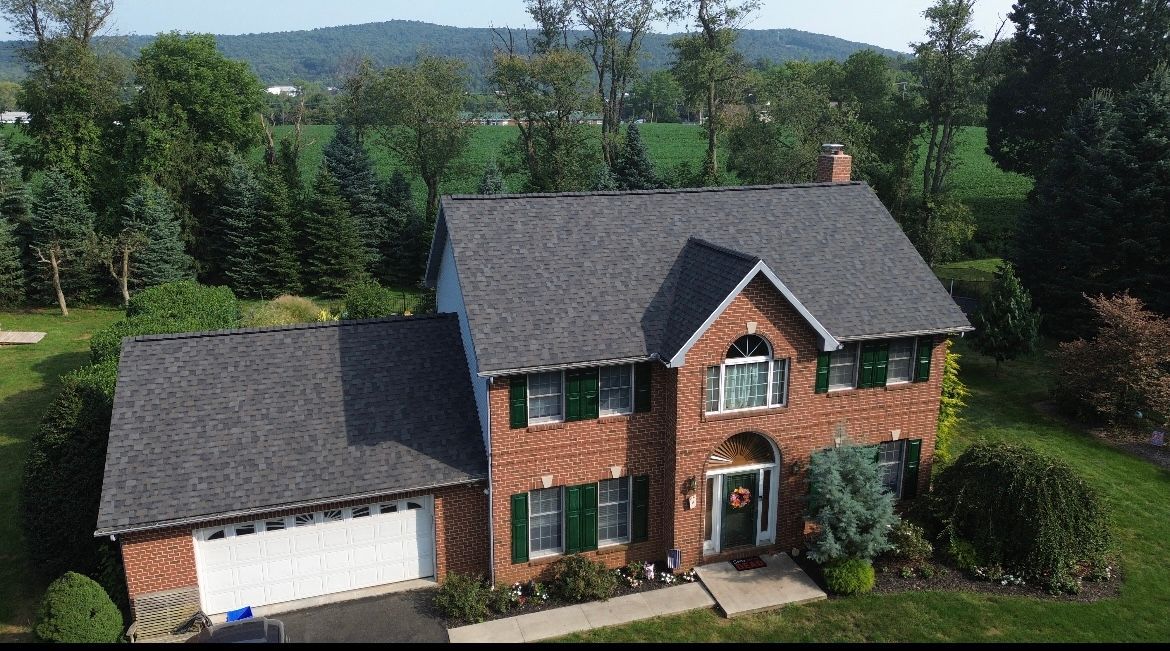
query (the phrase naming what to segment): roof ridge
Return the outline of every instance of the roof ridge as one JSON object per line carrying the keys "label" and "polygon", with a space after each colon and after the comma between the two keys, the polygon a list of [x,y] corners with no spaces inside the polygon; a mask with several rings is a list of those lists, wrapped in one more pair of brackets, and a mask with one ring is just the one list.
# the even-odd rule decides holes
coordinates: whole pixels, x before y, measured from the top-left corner
{"label": "roof ridge", "polygon": [[692,242],[697,245],[705,247],[717,252],[733,256],[749,262],[758,262],[762,260],[759,256],[736,250],[725,246],[719,245],[702,238],[693,235],[688,238],[688,243]]}
{"label": "roof ridge", "polygon": [[426,320],[445,320],[457,318],[454,313],[433,313],[418,315],[398,315],[387,317],[317,322],[223,329],[163,334],[139,335],[126,338],[131,342],[141,342],[205,338],[249,334],[263,334],[277,332],[358,326]]}
{"label": "roof ridge", "polygon": [[481,195],[477,194],[455,194],[443,195],[442,199],[483,201],[524,198],[548,198],[594,196],[609,196],[700,193],[733,192],[794,189],[821,187],[843,187],[867,185],[864,181],[849,181],[847,182],[814,182],[790,184],[723,186],[695,188],[671,188],[644,190],[575,191],[554,193],[509,193]]}

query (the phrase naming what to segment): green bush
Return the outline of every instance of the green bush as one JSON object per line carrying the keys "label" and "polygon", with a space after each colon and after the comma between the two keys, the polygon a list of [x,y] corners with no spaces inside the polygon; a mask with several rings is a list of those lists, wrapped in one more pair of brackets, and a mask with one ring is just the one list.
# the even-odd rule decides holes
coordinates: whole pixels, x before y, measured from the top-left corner
{"label": "green bush", "polygon": [[972,446],[938,476],[930,501],[930,510],[938,520],[943,536],[949,537],[952,549],[962,549],[964,542],[970,545],[974,563],[980,566],[1000,565],[1009,573],[1038,581],[1047,586],[1067,585],[1067,578],[1078,572],[1104,566],[1111,541],[1107,515],[1097,492],[1076,474],[1067,463],[1022,445],[982,442]]}
{"label": "green bush", "polygon": [[131,297],[127,310],[127,317],[131,319],[148,316],[164,321],[189,322],[195,325],[194,330],[215,330],[237,327],[240,317],[240,308],[238,300],[230,288],[205,286],[193,281],[177,281],[142,290]]}
{"label": "green bush", "polygon": [[496,584],[489,592],[489,606],[492,611],[501,614],[507,613],[514,605],[514,599],[511,587],[505,584]]}
{"label": "green bush", "polygon": [[492,592],[485,584],[481,577],[461,574],[453,572],[448,573],[433,602],[436,607],[448,618],[468,623],[481,622],[488,615]]}
{"label": "green bush", "polygon": [[953,565],[960,570],[969,573],[973,573],[982,564],[978,553],[974,546],[968,541],[949,536],[947,539],[946,555]]}
{"label": "green bush", "polygon": [[875,582],[875,571],[870,561],[856,558],[835,561],[824,566],[823,570],[827,587],[835,594],[842,595],[849,595],[867,592],[873,589]]}
{"label": "green bush", "polygon": [[112,643],[120,640],[123,630],[123,616],[100,585],[88,577],[72,572],[67,572],[49,585],[38,612],[34,632],[41,640],[60,643]]}
{"label": "green bush", "polygon": [[344,297],[345,319],[362,319],[386,317],[400,313],[402,306],[402,300],[395,292],[372,281],[357,284],[350,288]]}
{"label": "green bush", "polygon": [[82,367],[63,377],[60,391],[46,411],[39,428],[32,438],[24,469],[21,506],[22,525],[32,566],[45,578],[57,576],[70,569],[90,574],[97,570],[99,543],[93,535],[96,524],[117,370],[116,359],[101,364]]}
{"label": "green bush", "polygon": [[893,557],[915,563],[920,563],[930,558],[933,552],[933,546],[926,538],[922,527],[906,521],[901,521],[890,530],[888,540],[892,546],[891,553]]}
{"label": "green bush", "polygon": [[893,510],[894,497],[883,489],[873,449],[864,447],[848,445],[818,451],[812,455],[809,466],[810,493],[807,505],[807,516],[817,524],[817,531],[808,546],[810,558],[824,565],[842,559],[872,559],[890,547],[888,531],[899,520]]}
{"label": "green bush", "polygon": [[246,316],[243,321],[243,325],[249,327],[256,327],[285,325],[318,322],[323,308],[307,298],[289,295],[283,295],[260,305],[257,309]]}
{"label": "green bush", "polygon": [[617,576],[602,563],[590,560],[582,556],[574,554],[558,561],[553,567],[553,586],[557,593],[564,599],[575,602],[579,602],[608,599],[617,588]]}

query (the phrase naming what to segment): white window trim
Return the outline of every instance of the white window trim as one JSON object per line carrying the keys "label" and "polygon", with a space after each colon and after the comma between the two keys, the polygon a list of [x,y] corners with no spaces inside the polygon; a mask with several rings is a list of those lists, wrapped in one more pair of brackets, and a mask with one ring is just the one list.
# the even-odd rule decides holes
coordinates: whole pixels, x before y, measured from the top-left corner
{"label": "white window trim", "polygon": [[768,529],[760,532],[758,517],[756,521],[756,547],[774,543],[778,506],[780,476],[780,463],[764,463],[715,469],[705,472],[705,480],[714,479],[712,494],[712,503],[704,506],[711,512],[711,540],[703,542],[703,555],[719,554],[721,547],[722,506],[724,497],[722,475],[755,472],[757,476],[756,483],[758,497],[765,470],[772,469],[772,480],[769,492]]}
{"label": "white window trim", "polygon": [[[528,426],[548,424],[561,423],[565,422],[565,415],[566,409],[564,371],[551,371],[559,374],[560,378],[560,396],[561,400],[560,415],[555,417],[540,417],[534,418],[530,416],[527,421]],[[531,378],[534,374],[526,374],[525,378],[526,384],[526,407],[529,414],[533,413],[531,403],[532,398],[531,385]],[[550,373],[548,371],[536,374],[543,374]]]}
{"label": "white window trim", "polygon": [[[629,544],[632,538],[632,499],[633,495],[632,476],[619,478],[626,483],[627,489],[627,516],[626,520],[627,528],[627,536],[623,539],[602,540],[600,536],[600,520],[598,517],[598,549],[615,546]],[[598,510],[600,510],[600,481],[597,482],[599,499],[598,504]]]}
{"label": "white window trim", "polygon": [[[786,384],[781,403],[776,403],[772,401],[775,369],[774,361],[785,361],[785,377],[789,377],[790,358],[777,359],[770,355],[744,358],[725,359],[719,366],[719,399],[717,403],[717,409],[713,411],[707,409],[707,398],[706,394],[703,401],[705,414],[719,414],[758,411],[783,407],[787,407],[788,389]],[[768,370],[768,378],[766,388],[766,400],[764,405],[732,409],[724,408],[724,399],[726,394],[725,383],[726,367],[747,364],[766,362]],[[706,384],[707,379],[704,373],[704,391],[708,390]]]}
{"label": "white window trim", "polygon": [[634,364],[624,365],[628,366],[629,374],[629,391],[630,393],[629,408],[625,410],[606,410],[601,407],[601,401],[600,397],[602,388],[600,379],[601,369],[607,367],[598,367],[598,399],[599,407],[598,412],[599,418],[632,414],[633,410],[636,391],[635,385]]}
{"label": "white window trim", "polygon": [[[857,388],[862,355],[861,354],[861,343],[857,342],[844,343],[844,347],[854,346],[854,361],[850,385],[834,387],[830,382],[828,392],[833,392],[853,390]],[[831,379],[832,369],[832,359],[830,358],[829,373]],[[840,351],[832,351],[829,356],[835,352]]]}
{"label": "white window trim", "polygon": [[547,489],[536,489],[539,490],[546,490],[555,489],[559,491],[560,505],[558,523],[560,530],[560,546],[555,550],[544,550],[536,552],[531,549],[532,545],[532,524],[533,510],[532,505],[533,501],[532,497],[532,493],[537,491],[528,491],[528,498],[529,503],[528,514],[528,539],[529,555],[530,559],[535,558],[541,558],[560,555],[564,554],[565,533],[564,526],[565,499],[564,486],[558,486]]}
{"label": "white window trim", "polygon": [[[916,365],[917,345],[918,337],[910,337],[911,342],[909,362],[909,368],[908,379],[891,381],[888,375],[888,359],[887,362],[887,379],[886,386],[892,386],[911,383],[915,380]],[[902,338],[890,340],[890,342],[897,341]]]}
{"label": "white window trim", "polygon": [[897,441],[885,441],[879,444],[879,474],[881,471],[880,452],[882,444],[887,443],[894,443],[900,451],[896,464],[885,464],[888,465],[896,465],[898,478],[897,489],[894,493],[895,500],[901,500],[904,489],[903,479],[904,480],[905,459],[907,452],[908,445],[905,438]]}

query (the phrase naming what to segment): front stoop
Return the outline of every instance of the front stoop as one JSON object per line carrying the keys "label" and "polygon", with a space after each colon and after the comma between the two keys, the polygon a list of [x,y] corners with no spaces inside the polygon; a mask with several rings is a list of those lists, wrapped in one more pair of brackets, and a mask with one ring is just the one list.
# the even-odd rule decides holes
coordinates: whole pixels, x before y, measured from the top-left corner
{"label": "front stoop", "polygon": [[716,602],[700,583],[690,583],[637,594],[628,595],[601,602],[593,602],[548,610],[466,626],[449,629],[450,642],[503,643],[532,642],[566,635],[571,633],[712,607]]}
{"label": "front stoop", "polygon": [[761,555],[766,567],[738,572],[729,562],[720,562],[696,567],[697,575],[728,618],[779,608],[786,605],[797,604],[826,599],[828,595],[786,554]]}

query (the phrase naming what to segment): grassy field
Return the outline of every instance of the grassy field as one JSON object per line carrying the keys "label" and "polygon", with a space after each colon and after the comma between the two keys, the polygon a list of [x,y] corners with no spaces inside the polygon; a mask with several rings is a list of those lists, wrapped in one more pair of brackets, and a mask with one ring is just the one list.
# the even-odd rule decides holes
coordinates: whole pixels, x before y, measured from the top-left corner
{"label": "grassy field", "polygon": [[27,567],[19,517],[20,484],[29,440],[37,429],[41,415],[58,390],[60,376],[89,361],[89,335],[123,316],[122,310],[72,308],[67,320],[51,309],[25,312],[0,312],[0,329],[49,333],[36,345],[0,347],[0,642],[17,639],[26,631],[36,601],[43,586],[34,583]]}
{"label": "grassy field", "polygon": [[1003,258],[983,258],[934,266],[934,271],[940,278],[957,280],[989,282],[993,280],[995,272]]}
{"label": "grassy field", "polygon": [[1045,362],[1036,358],[1008,364],[996,378],[993,361],[963,350],[963,376],[973,390],[960,447],[979,439],[1021,441],[1069,462],[1102,493],[1113,512],[1124,577],[1120,597],[1091,603],[1049,599],[1015,598],[968,593],[927,592],[840,598],[732,620],[723,619],[710,610],[651,620],[572,636],[566,640],[597,642],[653,641],[658,642],[750,641],[755,642],[939,642],[970,641],[995,642],[1164,642],[1170,638],[1170,564],[1164,562],[1170,545],[1170,473],[1140,459],[1115,450],[1040,414],[1032,405],[1046,398]]}

